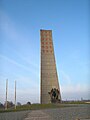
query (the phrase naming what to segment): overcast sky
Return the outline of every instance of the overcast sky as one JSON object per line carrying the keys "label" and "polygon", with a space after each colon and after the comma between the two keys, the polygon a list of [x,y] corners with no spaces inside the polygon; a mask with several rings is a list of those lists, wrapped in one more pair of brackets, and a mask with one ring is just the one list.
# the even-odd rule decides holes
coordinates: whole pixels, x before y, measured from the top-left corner
{"label": "overcast sky", "polygon": [[90,99],[89,78],[89,64],[90,66],[89,52],[89,0],[7,0],[0,0],[0,57],[0,101],[3,102],[5,101],[5,89],[6,79],[8,79],[8,100],[14,101],[14,81],[17,80],[17,102],[25,103],[30,100],[33,103],[38,103],[40,100],[40,29],[52,30],[53,39],[55,55],[57,69],[62,99],[65,100],[80,100],[81,98],[86,99]]}

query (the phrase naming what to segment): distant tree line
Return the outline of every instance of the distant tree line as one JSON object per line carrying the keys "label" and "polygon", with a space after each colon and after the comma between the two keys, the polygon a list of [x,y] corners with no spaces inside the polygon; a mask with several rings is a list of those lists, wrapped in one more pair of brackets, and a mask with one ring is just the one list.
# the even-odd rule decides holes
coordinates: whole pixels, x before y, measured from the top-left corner
{"label": "distant tree line", "polygon": [[[15,105],[12,101],[7,101],[7,108],[13,108]],[[4,104],[0,102],[0,109],[5,109],[6,101]],[[17,102],[17,106],[21,106],[22,104],[19,102]],[[31,105],[31,102],[28,102],[24,105]]]}

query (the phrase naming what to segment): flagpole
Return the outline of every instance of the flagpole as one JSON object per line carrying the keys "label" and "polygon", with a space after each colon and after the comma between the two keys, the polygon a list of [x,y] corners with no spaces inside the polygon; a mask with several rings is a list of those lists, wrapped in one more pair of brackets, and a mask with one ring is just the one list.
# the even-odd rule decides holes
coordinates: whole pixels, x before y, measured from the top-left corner
{"label": "flagpole", "polygon": [[6,99],[5,110],[7,110],[7,100],[8,88],[8,78],[6,81]]}
{"label": "flagpole", "polygon": [[16,108],[16,80],[15,82],[15,110]]}

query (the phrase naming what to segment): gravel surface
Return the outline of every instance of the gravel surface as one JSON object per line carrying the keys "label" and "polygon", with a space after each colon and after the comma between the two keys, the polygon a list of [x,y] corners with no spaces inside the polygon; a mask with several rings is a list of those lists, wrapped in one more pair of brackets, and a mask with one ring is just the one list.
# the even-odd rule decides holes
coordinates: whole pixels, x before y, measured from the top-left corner
{"label": "gravel surface", "polygon": [[[90,120],[90,105],[80,105],[77,107],[71,107],[57,108],[53,109],[37,110],[22,111],[20,112],[14,112],[0,113],[0,120],[80,120],[78,119],[83,120]],[[48,117],[45,117],[46,116]]]}
{"label": "gravel surface", "polygon": [[[26,119],[28,112],[29,111],[21,111],[19,112],[10,112],[0,113],[0,120],[24,120],[25,117]],[[29,112],[30,114],[30,111]]]}
{"label": "gravel surface", "polygon": [[90,120],[90,105],[80,105],[82,106],[74,107],[69,107],[58,109],[59,108],[50,110],[48,109],[49,110],[44,110],[44,112],[51,116],[52,120],[79,120],[77,119],[83,120],[88,118]]}

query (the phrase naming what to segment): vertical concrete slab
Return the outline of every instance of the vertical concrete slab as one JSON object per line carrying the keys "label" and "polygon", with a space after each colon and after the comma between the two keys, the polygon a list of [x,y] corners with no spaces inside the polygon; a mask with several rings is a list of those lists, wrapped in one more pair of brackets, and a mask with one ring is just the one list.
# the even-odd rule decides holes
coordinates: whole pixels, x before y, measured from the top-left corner
{"label": "vertical concrete slab", "polygon": [[53,89],[55,88],[59,90],[59,99],[61,100],[60,90],[59,85],[57,72],[55,59],[54,50],[53,42],[52,37],[52,30],[40,30],[40,40],[41,46],[40,44],[41,48],[41,51],[40,49],[41,53],[41,57],[40,55],[41,59],[41,70],[40,72],[41,76],[40,74],[41,80],[41,104],[44,104],[51,103],[51,100],[49,92]]}

